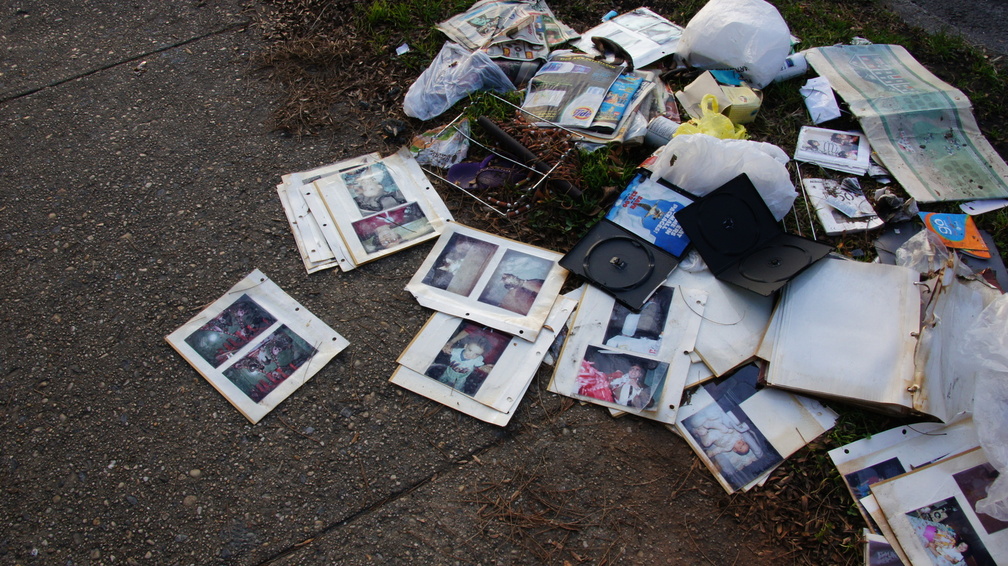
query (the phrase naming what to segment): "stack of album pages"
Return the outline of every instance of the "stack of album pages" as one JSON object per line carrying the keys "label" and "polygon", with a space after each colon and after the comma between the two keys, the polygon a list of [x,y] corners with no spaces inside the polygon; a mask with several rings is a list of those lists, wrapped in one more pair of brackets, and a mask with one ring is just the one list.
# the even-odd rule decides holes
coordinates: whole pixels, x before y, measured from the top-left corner
{"label": "stack of album pages", "polygon": [[438,236],[452,216],[407,148],[385,158],[373,153],[312,170],[285,175],[277,190],[305,266],[308,273],[337,266],[345,271]]}
{"label": "stack of album pages", "polygon": [[427,258],[406,287],[422,305],[436,311],[397,360],[399,365],[390,382],[486,422],[502,426],[509,422],[559,331],[563,328],[576,305],[575,301],[559,295],[568,272],[557,264],[560,255],[554,252],[496,236],[455,223],[449,223]]}
{"label": "stack of album pages", "polygon": [[349,345],[348,341],[294,300],[259,270],[254,270],[190,321],[166,337],[169,344],[177,351],[253,424],[257,422],[319,371],[335,356]]}
{"label": "stack of album pages", "polygon": [[1008,562],[1008,523],[983,512],[981,504],[998,473],[981,448],[978,433],[968,413],[947,424],[926,422],[895,428],[832,450],[830,456],[855,500],[869,527],[874,553],[893,553],[905,564],[960,564],[993,565]]}
{"label": "stack of album pages", "polygon": [[549,391],[606,407],[615,415],[631,414],[665,423],[685,439],[729,493],[761,483],[783,460],[833,426],[837,414],[815,400],[786,392],[756,387],[761,368],[752,362],[770,317],[773,299],[721,281],[697,261],[679,265],[636,313],[617,301],[612,295],[593,285],[586,286],[556,361]]}

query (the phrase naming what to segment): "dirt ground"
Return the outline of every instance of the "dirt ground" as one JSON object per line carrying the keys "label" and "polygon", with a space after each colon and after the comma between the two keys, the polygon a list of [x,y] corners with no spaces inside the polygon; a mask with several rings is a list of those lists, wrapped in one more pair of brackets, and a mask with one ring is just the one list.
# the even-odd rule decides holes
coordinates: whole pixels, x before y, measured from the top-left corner
{"label": "dirt ground", "polygon": [[[397,356],[431,314],[403,290],[431,246],[420,246],[348,272],[305,273],[275,190],[281,175],[376,151],[387,155],[400,147],[382,123],[399,118],[404,78],[378,67],[374,73],[394,80],[377,89],[361,71],[328,109],[338,118],[324,136],[297,136],[277,130],[274,112],[286,94],[256,70],[263,49],[262,4],[240,0],[167,2],[94,0],[80,3],[17,2],[0,17],[8,54],[0,64],[0,147],[6,159],[0,165],[0,322],[0,368],[5,394],[0,404],[0,564],[46,565],[151,564],[525,564],[853,564],[860,519],[852,515],[836,478],[822,473],[825,446],[798,454],[762,488],[729,497],[679,438],[655,422],[614,418],[598,407],[580,405],[544,391],[549,372],[541,371],[509,427],[483,424],[387,383]],[[168,335],[256,267],[350,341],[350,346],[260,423],[252,425],[164,342]]]}

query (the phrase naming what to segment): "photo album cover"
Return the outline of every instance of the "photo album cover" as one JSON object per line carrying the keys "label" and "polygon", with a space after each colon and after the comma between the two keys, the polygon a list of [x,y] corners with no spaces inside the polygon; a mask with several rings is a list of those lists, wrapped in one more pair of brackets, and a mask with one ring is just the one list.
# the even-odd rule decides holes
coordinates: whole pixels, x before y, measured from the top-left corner
{"label": "photo album cover", "polygon": [[167,336],[165,340],[246,417],[254,424],[262,418],[314,375],[349,344],[347,340],[309,312],[258,270],[255,270],[188,322]]}
{"label": "photo album cover", "polygon": [[568,272],[557,263],[560,257],[558,253],[497,236],[452,222],[447,226],[430,253],[406,287],[423,306],[476,322],[530,341],[535,340],[554,304]]}

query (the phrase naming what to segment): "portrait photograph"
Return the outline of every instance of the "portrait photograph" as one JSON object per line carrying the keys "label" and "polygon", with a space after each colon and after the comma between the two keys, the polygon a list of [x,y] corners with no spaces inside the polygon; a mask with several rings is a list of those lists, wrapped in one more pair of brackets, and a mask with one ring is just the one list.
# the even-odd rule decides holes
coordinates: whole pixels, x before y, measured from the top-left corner
{"label": "portrait photograph", "polygon": [[423,278],[423,284],[463,296],[469,296],[498,248],[495,244],[455,232],[450,238],[431,268]]}
{"label": "portrait photograph", "polygon": [[493,329],[467,321],[462,321],[451,338],[443,346],[429,367],[425,370],[425,375],[469,396],[476,395],[511,340],[511,336]]}
{"label": "portrait photograph", "polygon": [[719,403],[713,403],[684,419],[682,425],[722,478],[735,490],[741,489],[781,463],[783,459],[739,406],[727,412]]}
{"label": "portrait photograph", "polygon": [[418,203],[410,203],[405,205],[381,212],[352,223],[354,231],[365,251],[370,254],[392,249],[433,233],[434,229]]}
{"label": "portrait photograph", "polygon": [[603,339],[606,347],[650,355],[657,355],[661,349],[662,338],[674,291],[672,287],[660,286],[644,304],[640,311],[635,313],[620,303],[615,303]]}
{"label": "portrait photograph", "polygon": [[507,250],[498,264],[489,281],[480,294],[478,301],[522,315],[528,314],[536,300],[555,262],[515,250]]}
{"label": "portrait photograph", "polygon": [[407,200],[384,162],[377,162],[342,173],[341,178],[348,192],[362,215],[366,216],[403,205]]}
{"label": "portrait photograph", "polygon": [[215,367],[223,365],[234,355],[276,322],[275,318],[247,295],[243,294],[240,298],[194,332],[185,338],[185,342],[208,363]]}
{"label": "portrait photograph", "polygon": [[609,350],[594,346],[589,346],[580,362],[580,367],[576,380],[576,395],[590,398],[640,411],[653,409],[655,404],[660,398],[668,368],[667,363]]}

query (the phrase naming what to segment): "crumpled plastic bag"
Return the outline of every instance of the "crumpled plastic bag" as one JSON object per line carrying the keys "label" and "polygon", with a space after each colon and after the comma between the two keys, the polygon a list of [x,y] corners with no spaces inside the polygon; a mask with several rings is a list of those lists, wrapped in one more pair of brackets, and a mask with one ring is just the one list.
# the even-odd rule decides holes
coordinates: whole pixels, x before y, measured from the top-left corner
{"label": "crumpled plastic bag", "polygon": [[976,373],[973,415],[981,445],[991,465],[998,470],[999,476],[988,488],[986,498],[977,502],[975,510],[1003,521],[1008,520],[1008,345],[1008,294],[1001,294],[980,313],[971,329],[965,333],[960,342],[962,357],[961,362]]}
{"label": "crumpled plastic bag", "polygon": [[677,53],[691,66],[704,69],[734,69],[755,88],[764,88],[777,76],[791,50],[791,35],[787,24],[776,8],[763,0],[710,0],[685,26],[678,44]]}
{"label": "crumpled plastic bag", "polygon": [[703,97],[700,106],[703,115],[698,119],[694,118],[680,125],[673,134],[673,137],[700,133],[710,135],[722,139],[747,139],[747,133],[743,125],[736,125],[726,116],[720,113],[717,98],[713,94],[708,94]]}
{"label": "crumpled plastic bag", "polygon": [[703,134],[676,136],[665,145],[651,168],[653,178],[662,178],[697,196],[703,196],[718,188],[742,173],[747,175],[777,220],[782,219],[793,206],[797,193],[786,166],[790,158],[782,149],[772,144],[750,140],[722,139]]}
{"label": "crumpled plastic bag", "polygon": [[505,74],[484,51],[471,52],[458,44],[446,42],[439,53],[428,67],[411,86],[405,96],[403,106],[406,115],[424,120],[438,116],[450,108],[458,101],[472,93],[482,90],[492,90],[498,92],[508,92],[516,89]]}

